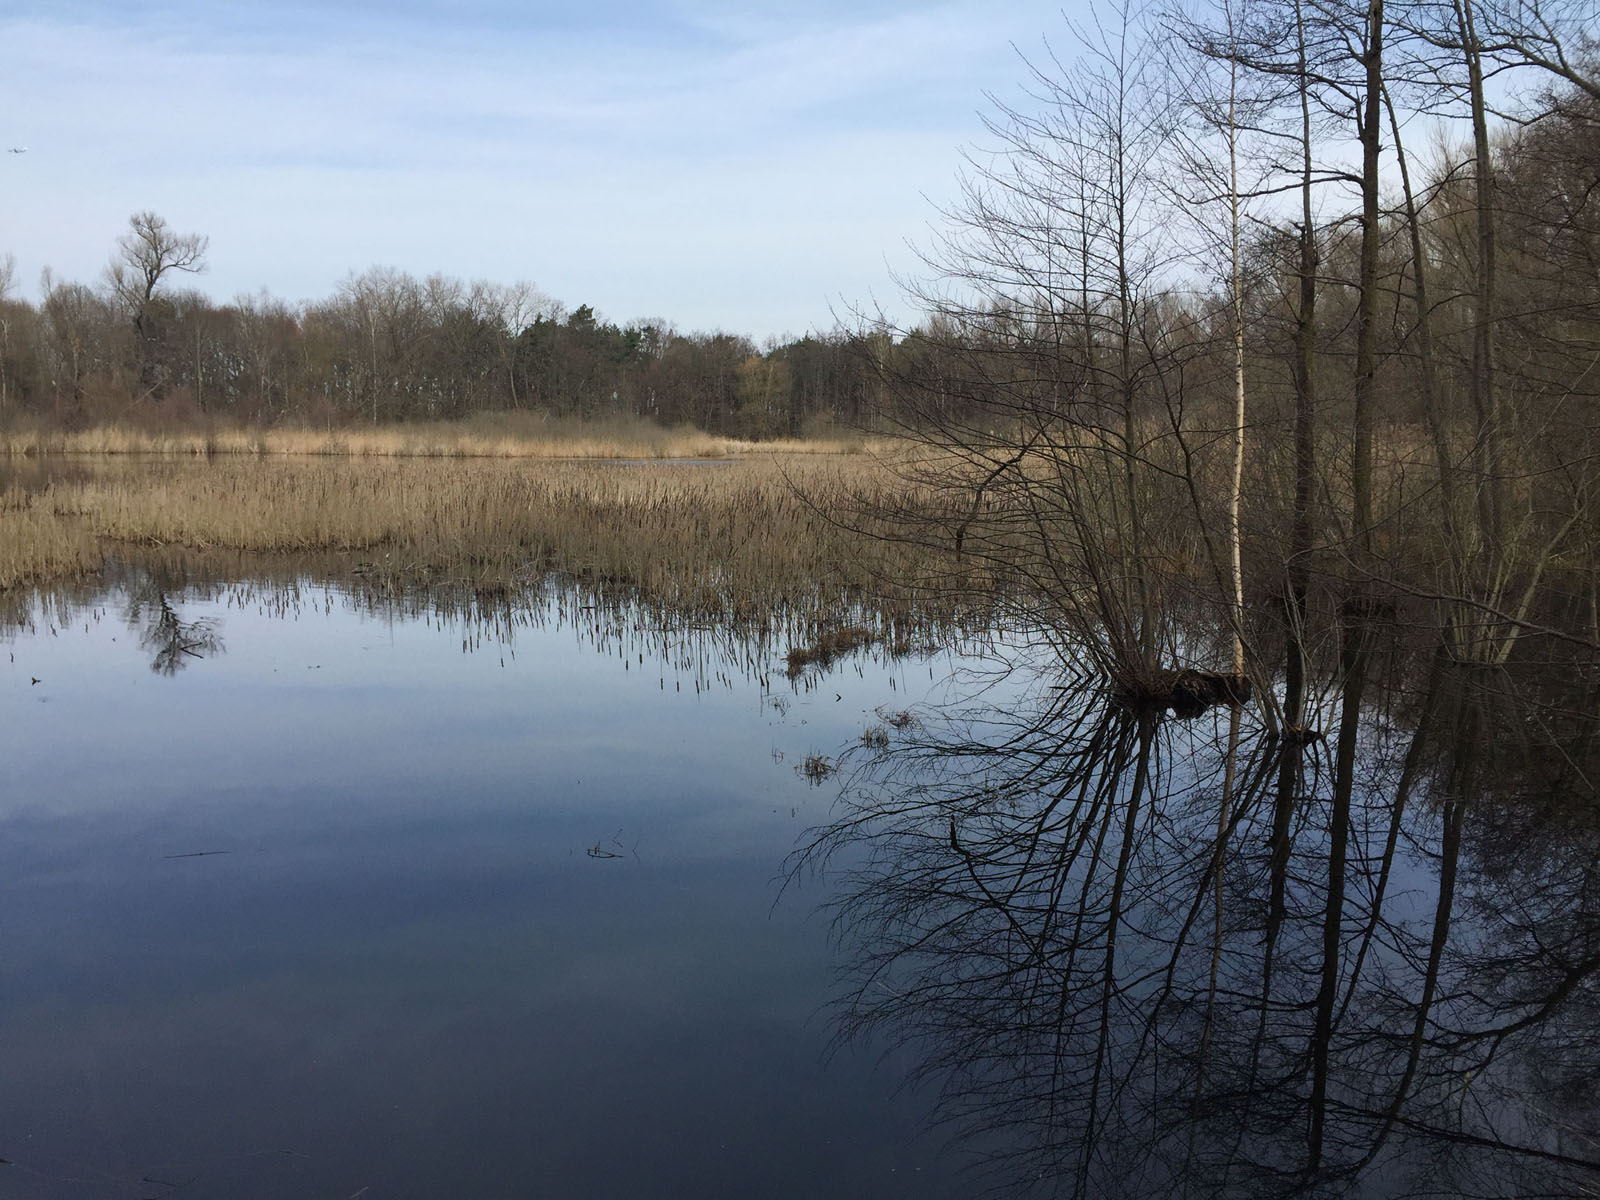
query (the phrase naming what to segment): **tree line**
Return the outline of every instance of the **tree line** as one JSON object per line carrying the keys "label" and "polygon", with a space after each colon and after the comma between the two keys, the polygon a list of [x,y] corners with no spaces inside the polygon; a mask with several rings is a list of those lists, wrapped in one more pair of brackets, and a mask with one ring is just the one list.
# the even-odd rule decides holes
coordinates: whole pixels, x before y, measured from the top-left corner
{"label": "tree line", "polygon": [[177,232],[157,213],[134,213],[98,285],[58,280],[46,270],[37,305],[16,297],[14,258],[0,257],[0,420],[29,417],[69,426],[167,413],[186,419],[202,413],[247,422],[348,423],[460,418],[482,411],[519,410],[590,419],[629,416],[752,438],[795,437],[823,422],[862,423],[876,403],[878,380],[871,367],[882,333],[837,330],[759,346],[748,336],[723,332],[681,334],[665,322],[612,323],[584,304],[568,309],[527,282],[509,285],[376,268],[348,277],[329,300],[293,305],[263,292],[221,304],[181,282],[205,267],[206,238]]}
{"label": "tree line", "polygon": [[[1114,4],[1032,74],[1026,104],[996,109],[989,154],[975,156],[915,295],[926,315],[878,359],[891,419],[931,451],[910,474],[942,500],[934,520],[906,523],[906,536],[956,547],[1094,641],[1108,672],[1137,686],[1156,678],[1181,637],[1174,624],[1196,598],[1217,603],[1236,641],[1236,670],[1289,681],[1278,716],[1292,730],[1308,721],[1308,655],[1359,637],[1357,613],[1395,605],[1397,588],[1461,603],[1436,613],[1455,649],[1476,661],[1506,662],[1525,636],[1556,626],[1581,629],[1576,646],[1600,646],[1596,451],[1600,449],[1600,68],[1586,8],[1472,1],[1216,0],[1181,12]],[[1246,628],[1272,608],[1271,637]],[[1362,646],[1350,643],[1347,671],[1359,674]]]}

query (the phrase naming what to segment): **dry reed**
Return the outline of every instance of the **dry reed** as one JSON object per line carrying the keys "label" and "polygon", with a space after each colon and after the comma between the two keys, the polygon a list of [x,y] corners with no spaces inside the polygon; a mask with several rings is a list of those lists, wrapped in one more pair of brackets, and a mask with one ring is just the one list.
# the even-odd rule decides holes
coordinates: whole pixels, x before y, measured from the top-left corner
{"label": "dry reed", "polygon": [[38,504],[34,496],[15,487],[0,494],[0,589],[47,579],[77,575],[95,569],[102,561],[96,539],[79,523]]}
{"label": "dry reed", "polygon": [[862,493],[891,484],[866,456],[766,456],[713,463],[636,465],[566,461],[479,461],[411,459],[221,459],[111,468],[47,483],[37,491],[10,490],[0,545],[0,588],[93,568],[101,560],[96,543],[285,554],[337,553],[356,576],[379,585],[462,582],[476,588],[521,585],[554,567],[588,580],[627,585],[681,610],[744,616],[779,604],[815,609],[864,593],[885,579],[911,579],[928,572],[914,550],[842,528],[826,516],[816,499]]}
{"label": "dry reed", "polygon": [[759,443],[704,433],[690,428],[666,429],[642,420],[584,422],[513,413],[488,414],[458,422],[409,423],[366,428],[244,427],[217,425],[209,428],[154,431],[130,425],[109,424],[82,430],[23,427],[0,432],[0,456],[29,457],[48,455],[142,455],[205,457],[222,455],[347,457],[649,459],[737,457],[754,453],[815,454],[852,453],[868,445],[863,439],[848,437]]}

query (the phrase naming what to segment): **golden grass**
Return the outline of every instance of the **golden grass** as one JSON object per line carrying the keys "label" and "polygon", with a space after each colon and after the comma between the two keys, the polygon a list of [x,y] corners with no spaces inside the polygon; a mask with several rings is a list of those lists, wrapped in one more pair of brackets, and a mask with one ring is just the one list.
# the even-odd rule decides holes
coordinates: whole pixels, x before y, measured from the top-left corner
{"label": "golden grass", "polygon": [[[80,574],[99,566],[102,549],[129,544],[261,554],[337,555],[367,579],[392,587],[398,582],[523,583],[550,567],[641,588],[653,598],[700,612],[746,612],[839,589],[907,595],[957,606],[993,590],[994,576],[1034,581],[1061,602],[1076,602],[1057,569],[1076,571],[1071,511],[1119,551],[1114,453],[1091,434],[1072,447],[1027,456],[996,480],[992,461],[929,445],[855,442],[848,453],[825,453],[832,442],[777,448],[631,422],[600,426],[544,421],[526,414],[488,414],[465,422],[346,431],[222,430],[168,435],[108,427],[75,433],[0,435],[15,457],[0,469],[31,480],[29,491],[13,487],[0,507],[0,588]],[[1169,517],[1150,526],[1138,548],[1156,577],[1186,588],[1214,573],[1187,495],[1176,490],[1175,474],[1147,471],[1142,505]],[[1385,448],[1383,506],[1404,515],[1430,482],[1416,437]],[[1246,515],[1253,530],[1286,529],[1281,463],[1259,450]],[[1222,458],[1214,453],[1197,462],[1204,520],[1222,528]],[[826,508],[848,496],[861,528],[848,532],[823,517],[802,495]],[[1246,547],[1252,571],[1267,571],[1281,540],[1268,535]],[[1415,517],[1383,531],[1389,537],[1425,536]],[[808,636],[827,635],[820,620]]]}
{"label": "golden grass", "polygon": [[456,422],[410,423],[367,428],[321,429],[288,426],[265,428],[218,426],[205,429],[154,431],[130,425],[111,424],[73,431],[35,427],[0,432],[0,455],[27,457],[49,455],[142,455],[205,457],[222,455],[404,458],[542,458],[617,459],[724,458],[760,453],[833,454],[857,452],[867,446],[865,439],[850,437],[757,443],[705,433],[690,428],[666,429],[640,419],[593,422],[547,418],[521,413],[495,413]]}
{"label": "golden grass", "polygon": [[80,523],[35,503],[33,497],[13,487],[0,495],[0,589],[66,576],[77,575],[98,568],[102,557],[95,538]]}
{"label": "golden grass", "polygon": [[813,502],[892,487],[890,479],[866,456],[756,455],[726,462],[635,465],[573,461],[478,461],[417,458],[224,459],[109,465],[105,470],[49,482],[30,494],[12,488],[1,541],[0,588],[98,566],[97,543],[277,554],[338,554],[360,579],[383,586],[461,583],[474,588],[525,585],[553,567],[593,581],[635,586],[653,600],[685,611],[744,616],[779,606],[823,609],[845,597],[929,574],[927,554],[837,526]]}

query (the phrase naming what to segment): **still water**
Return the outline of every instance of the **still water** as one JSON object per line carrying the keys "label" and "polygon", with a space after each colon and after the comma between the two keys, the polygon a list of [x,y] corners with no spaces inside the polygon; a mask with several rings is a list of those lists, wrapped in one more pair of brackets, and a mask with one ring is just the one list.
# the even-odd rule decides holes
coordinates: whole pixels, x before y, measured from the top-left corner
{"label": "still water", "polygon": [[1254,711],[1178,720],[1107,686],[1088,651],[1040,626],[890,639],[790,672],[804,629],[778,615],[733,629],[550,577],[522,591],[398,591],[298,570],[250,583],[205,582],[170,565],[113,567],[100,591],[38,596],[8,610],[0,691],[6,786],[0,822],[0,1194],[6,1197],[861,1196],[1582,1196],[1600,1190],[1600,749],[1593,664],[1568,655],[1523,668],[1456,657],[1403,624],[1379,631],[1368,693],[1325,671],[1305,736],[1279,736]]}
{"label": "still water", "polygon": [[786,861],[808,826],[826,817],[833,792],[796,769],[882,723],[874,709],[911,704],[947,673],[951,659],[859,656],[821,676],[785,678],[781,639],[758,644],[709,629],[652,630],[648,614],[598,610],[560,583],[505,620],[371,604],[329,584],[157,589],[127,581],[102,595],[35,604],[0,649],[5,784],[0,843],[0,1006],[6,1062],[0,1077],[0,1188],[6,1197],[303,1196],[951,1196],[967,1194],[943,1139],[923,1129],[926,1096],[900,1089],[903,1072],[865,1046],[830,1054],[833,957],[815,883],[784,889]]}

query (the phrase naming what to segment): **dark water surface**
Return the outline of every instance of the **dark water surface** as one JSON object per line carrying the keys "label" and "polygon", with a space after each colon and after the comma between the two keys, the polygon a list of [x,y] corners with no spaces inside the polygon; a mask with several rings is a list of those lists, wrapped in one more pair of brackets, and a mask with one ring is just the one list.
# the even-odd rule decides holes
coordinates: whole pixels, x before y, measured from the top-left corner
{"label": "dark water surface", "polygon": [[5,790],[0,829],[0,1157],[4,1197],[289,1196],[952,1196],[968,1194],[941,1139],[921,1128],[926,1097],[897,1091],[903,1072],[865,1047],[824,1059],[834,1029],[819,1010],[835,992],[833,958],[814,886],[779,897],[786,859],[807,826],[827,817],[833,790],[809,785],[796,769],[809,754],[832,754],[943,675],[950,660],[860,658],[796,686],[783,677],[781,643],[758,647],[712,631],[651,632],[644,617],[600,616],[564,590],[507,623],[376,611],[333,588],[308,585],[167,592],[126,586],[80,605],[40,602],[0,651]]}
{"label": "dark water surface", "polygon": [[[1301,734],[1279,736],[1254,709],[1179,720],[1108,686],[1081,645],[991,632],[929,655],[906,632],[790,675],[784,666],[804,632],[781,614],[734,629],[550,577],[525,590],[416,589],[288,571],[272,582],[208,584],[171,565],[108,567],[106,589],[12,604],[0,680],[6,787],[0,817],[0,1197],[861,1196],[1580,1196],[1600,1194],[1600,722],[1594,665],[1569,654],[1526,667],[1460,657],[1396,628],[1375,630],[1368,693],[1328,673]],[[830,779],[808,779],[818,755],[843,765]]]}

